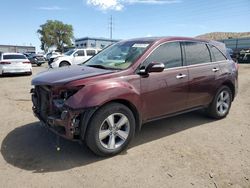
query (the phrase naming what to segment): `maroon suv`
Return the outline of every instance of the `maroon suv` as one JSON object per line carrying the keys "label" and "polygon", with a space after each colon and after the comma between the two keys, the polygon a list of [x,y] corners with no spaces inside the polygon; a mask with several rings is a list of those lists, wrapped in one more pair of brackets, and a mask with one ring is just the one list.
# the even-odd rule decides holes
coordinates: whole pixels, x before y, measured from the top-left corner
{"label": "maroon suv", "polygon": [[145,38],[122,41],[112,45],[81,65],[66,67],[48,71],[39,74],[31,81],[34,86],[32,90],[33,111],[40,120],[54,132],[68,139],[77,140],[85,140],[88,147],[98,155],[107,156],[117,154],[125,148],[133,137],[136,130],[140,130],[142,123],[202,108],[213,118],[220,119],[227,116],[232,102],[237,92],[237,81],[238,73],[237,66],[227,53],[224,45],[218,42],[179,37],[165,37],[163,38]]}

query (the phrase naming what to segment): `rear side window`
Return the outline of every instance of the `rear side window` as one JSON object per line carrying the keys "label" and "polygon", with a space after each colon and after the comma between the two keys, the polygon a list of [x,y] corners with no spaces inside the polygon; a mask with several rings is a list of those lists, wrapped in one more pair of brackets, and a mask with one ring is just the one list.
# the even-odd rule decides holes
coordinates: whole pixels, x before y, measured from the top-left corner
{"label": "rear side window", "polygon": [[212,54],[213,61],[222,61],[226,60],[225,56],[215,47],[214,46],[210,46],[211,50],[211,51],[213,55]]}
{"label": "rear side window", "polygon": [[11,54],[13,55],[3,55],[3,59],[28,59],[23,55],[17,55]]}
{"label": "rear side window", "polygon": [[165,68],[169,68],[178,67],[182,66],[182,59],[180,43],[178,42],[170,42],[172,43],[167,43],[160,46],[155,50],[152,53],[147,59],[144,64],[144,65],[148,65],[150,63],[155,62],[164,63],[165,67]]}
{"label": "rear side window", "polygon": [[186,61],[187,65],[191,65],[205,63],[211,62],[210,54],[208,49],[207,45],[203,43],[191,42],[184,42],[183,44],[185,49]]}
{"label": "rear side window", "polygon": [[87,56],[94,56],[96,53],[96,51],[94,50],[86,50],[87,54]]}

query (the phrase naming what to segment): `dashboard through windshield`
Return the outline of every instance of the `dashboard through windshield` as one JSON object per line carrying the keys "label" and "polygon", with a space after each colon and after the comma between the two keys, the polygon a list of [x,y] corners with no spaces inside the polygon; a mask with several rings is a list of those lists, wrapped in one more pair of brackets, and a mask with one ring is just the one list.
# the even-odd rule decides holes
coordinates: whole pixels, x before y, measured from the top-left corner
{"label": "dashboard through windshield", "polygon": [[119,42],[107,48],[99,53],[84,64],[84,65],[89,66],[100,68],[113,69],[122,70],[126,69],[135,62],[136,59],[144,53],[151,43],[152,42],[138,41],[126,41],[124,42]]}

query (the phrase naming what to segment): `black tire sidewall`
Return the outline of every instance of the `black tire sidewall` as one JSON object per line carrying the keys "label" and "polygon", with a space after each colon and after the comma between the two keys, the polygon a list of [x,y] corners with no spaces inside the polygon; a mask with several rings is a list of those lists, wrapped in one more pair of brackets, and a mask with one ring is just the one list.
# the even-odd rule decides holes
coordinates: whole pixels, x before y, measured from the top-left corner
{"label": "black tire sidewall", "polygon": [[[86,142],[89,148],[95,153],[102,156],[111,156],[116,154],[120,152],[126,148],[130,141],[134,136],[135,130],[135,119],[133,114],[129,108],[122,104],[116,103],[111,103],[109,104],[104,106],[97,111],[93,116],[87,129],[86,136]],[[99,131],[103,121],[110,115],[115,113],[119,113],[123,114],[127,117],[129,121],[130,127],[129,135],[126,141],[120,147],[113,150],[110,150],[103,147],[99,140]]]}
{"label": "black tire sidewall", "polygon": [[62,61],[59,65],[59,67],[70,66],[70,64],[66,61]]}
{"label": "black tire sidewall", "polygon": [[[229,87],[225,86],[222,86],[218,91],[216,94],[216,95],[209,110],[210,111],[210,115],[215,118],[217,119],[221,119],[227,116],[230,110],[232,102],[232,92]],[[229,94],[230,100],[228,101],[230,101],[228,110],[227,111],[224,115],[220,115],[218,112],[217,108],[217,104],[218,98],[220,94],[223,91],[227,91]]]}

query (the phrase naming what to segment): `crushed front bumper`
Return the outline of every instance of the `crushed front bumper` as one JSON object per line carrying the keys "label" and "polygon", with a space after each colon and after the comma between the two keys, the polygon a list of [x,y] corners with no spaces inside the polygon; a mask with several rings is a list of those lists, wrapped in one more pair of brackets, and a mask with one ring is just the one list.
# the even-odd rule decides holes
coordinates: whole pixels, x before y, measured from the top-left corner
{"label": "crushed front bumper", "polygon": [[57,134],[67,139],[74,140],[76,140],[80,138],[80,114],[84,112],[82,111],[75,111],[68,109],[63,106],[62,100],[53,100],[50,95],[49,91],[48,91],[43,87],[36,87],[36,89],[31,89],[33,106],[32,109],[34,113],[34,114],[42,123],[44,125],[52,131]]}

